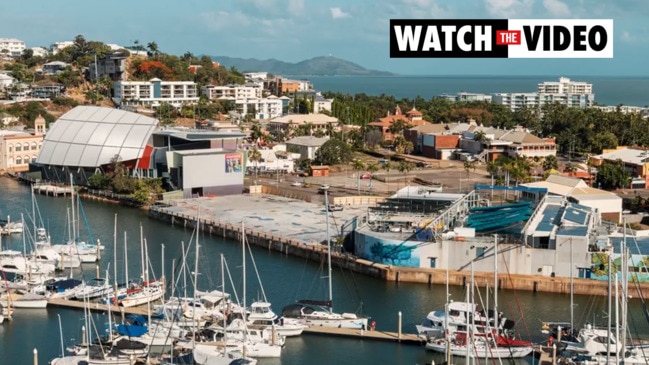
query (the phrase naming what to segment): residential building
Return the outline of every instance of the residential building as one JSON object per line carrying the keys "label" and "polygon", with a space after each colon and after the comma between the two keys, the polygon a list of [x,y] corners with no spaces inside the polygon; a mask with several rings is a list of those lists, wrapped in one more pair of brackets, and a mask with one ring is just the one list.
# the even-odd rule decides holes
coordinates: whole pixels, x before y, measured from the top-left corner
{"label": "residential building", "polygon": [[537,92],[541,94],[593,94],[593,88],[591,83],[582,82],[578,81],[571,81],[570,78],[560,77],[558,82],[554,81],[548,81],[538,84]]}
{"label": "residential building", "polygon": [[434,134],[431,133],[422,135],[422,145],[421,149],[422,155],[432,158],[445,160],[452,159],[456,152],[461,151],[460,144],[460,140],[461,136],[456,134]]}
{"label": "residential building", "polygon": [[594,105],[592,108],[598,109],[604,112],[618,112],[624,114],[641,114],[646,118],[649,114],[649,107],[632,106],[624,105],[610,106],[606,106]]}
{"label": "residential building", "polygon": [[45,130],[46,123],[44,117],[40,116],[34,121],[35,128],[34,133],[30,133],[20,130],[0,130],[0,171],[12,171],[14,172],[27,171],[30,163],[35,162],[42,146]]}
{"label": "residential building", "polygon": [[409,111],[405,114],[402,113],[401,109],[397,104],[394,114],[388,113],[387,117],[379,118],[373,122],[368,123],[368,125],[376,128],[381,131],[384,140],[393,140],[394,136],[392,133],[391,128],[394,122],[400,120],[404,121],[407,125],[407,129],[413,127],[431,123],[423,119],[423,114],[414,108]]}
{"label": "residential building", "polygon": [[46,63],[42,66],[42,67],[40,71],[44,74],[47,75],[55,75],[65,70],[65,69],[70,66],[66,63],[61,61],[54,61]]}
{"label": "residential building", "polygon": [[523,186],[538,188],[546,188],[549,194],[566,197],[571,201],[586,207],[593,208],[595,214],[603,219],[619,223],[621,222],[623,209],[622,198],[613,193],[588,186],[584,180],[576,178],[564,176],[557,174],[552,174],[544,181],[520,184]]}
{"label": "residential building", "polygon": [[1,73],[0,74],[0,89],[7,89],[11,87],[16,81],[13,77],[7,74]]}
{"label": "residential building", "polygon": [[70,41],[63,41],[61,42],[55,42],[50,45],[52,55],[56,55],[57,54],[64,49],[68,47],[74,46],[74,42]]}
{"label": "residential building", "polygon": [[326,110],[330,112],[331,112],[332,108],[333,99],[327,99],[322,96],[321,93],[317,93],[314,98],[313,101],[314,105],[313,106],[313,113],[321,113]]}
{"label": "residential building", "polygon": [[[556,151],[557,147],[554,138],[540,138],[520,128],[505,130],[494,128],[489,128],[479,127],[464,133],[461,144],[462,149],[482,160],[493,161],[503,155],[510,157],[522,156],[528,158],[544,158],[548,156],[556,156]],[[480,132],[484,136],[484,140],[475,140]]]}
{"label": "residential building", "polygon": [[272,95],[267,98],[248,98],[238,99],[234,100],[237,111],[242,115],[253,114],[253,118],[261,120],[266,119],[270,119],[282,116],[283,114],[283,101],[275,95]]}
{"label": "residential building", "polygon": [[268,90],[275,95],[280,96],[286,93],[292,93],[300,91],[309,91],[313,89],[311,82],[307,80],[295,80],[285,79],[281,77],[276,77],[273,79],[267,79],[264,86],[264,89]]}
{"label": "residential building", "polygon": [[199,100],[196,83],[192,81],[163,81],[157,78],[147,81],[119,81],[114,83],[114,98],[118,105],[123,106],[129,106],[140,105],[148,107],[157,107],[164,102],[168,103],[174,107],[179,108],[184,104],[194,104]]}
{"label": "residential building", "polygon": [[126,56],[121,52],[114,52],[104,57],[90,63],[86,73],[86,78],[91,81],[93,81],[107,77],[113,81],[120,81],[125,80],[126,62]]}
{"label": "residential building", "polygon": [[236,100],[241,99],[255,99],[262,98],[262,88],[257,85],[252,84],[240,85],[224,85],[220,86],[214,85],[208,85],[201,87],[201,94],[211,100],[214,100],[222,98],[232,98]]}
{"label": "residential building", "polygon": [[592,88],[592,84],[572,81],[568,78],[561,77],[558,82],[545,82],[538,84],[537,92],[515,93],[498,93],[493,95],[493,102],[504,105],[515,111],[523,107],[534,108],[538,108],[546,104],[551,104],[558,103],[569,107],[584,108],[593,106],[595,96]]}
{"label": "residential building", "polygon": [[268,78],[268,72],[244,72],[243,74],[247,81],[248,80],[256,80],[260,79],[265,80]]}
{"label": "residential building", "polygon": [[294,130],[302,125],[310,125],[312,133],[319,129],[325,131],[327,131],[329,127],[335,131],[339,131],[340,128],[338,119],[324,114],[290,114],[284,116],[271,119],[268,128],[269,132],[276,134],[280,133],[284,135],[288,138],[292,136]]}
{"label": "residential building", "polygon": [[290,139],[286,142],[287,150],[294,148],[296,149],[302,158],[311,159],[311,160],[315,159],[316,153],[319,148],[326,142],[330,139],[328,137],[324,138],[319,138],[311,136],[301,136]]}
{"label": "residential building", "polygon": [[25,49],[25,42],[14,38],[0,38],[0,55],[4,55],[13,57],[17,57],[21,55]]}
{"label": "residential building", "polygon": [[[194,74],[196,73],[199,68],[204,67],[201,65],[190,65],[188,68],[191,73]],[[212,62],[212,66],[213,68],[217,68],[221,66],[220,65],[218,62]]]}
{"label": "residential building", "polygon": [[35,57],[46,57],[49,55],[49,51],[46,49],[42,47],[33,47],[29,49],[32,50],[34,58]]}
{"label": "residential building", "polygon": [[464,92],[460,92],[456,94],[441,94],[435,98],[446,99],[455,102],[473,101],[477,101],[492,102],[493,96],[489,94],[474,93]]}
{"label": "residential building", "polygon": [[19,118],[15,116],[2,112],[0,112],[0,121],[1,125],[0,127],[5,127],[9,125],[16,124],[19,122]]}
{"label": "residential building", "polygon": [[[605,162],[614,163],[622,162],[624,167],[631,175],[634,179],[633,183],[636,188],[649,188],[649,150],[645,147],[634,147],[620,146],[615,149],[604,150],[602,154],[589,157],[591,164],[595,167],[601,166],[601,164]],[[642,184],[643,182],[645,186],[637,186]]]}
{"label": "residential building", "polygon": [[63,84],[53,83],[48,83],[50,84],[34,85],[31,88],[31,96],[34,98],[39,98],[44,99],[53,98],[62,95],[65,91],[65,87]]}

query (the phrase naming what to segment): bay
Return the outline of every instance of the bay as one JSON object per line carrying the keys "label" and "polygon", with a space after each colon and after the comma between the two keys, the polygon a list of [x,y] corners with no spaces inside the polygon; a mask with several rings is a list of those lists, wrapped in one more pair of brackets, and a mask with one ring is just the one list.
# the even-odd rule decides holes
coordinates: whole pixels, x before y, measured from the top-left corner
{"label": "bay", "polygon": [[[484,93],[535,92],[538,84],[547,81],[557,81],[561,77],[570,75],[561,75],[549,76],[380,76],[374,77],[352,76],[297,76],[293,78],[305,78],[311,81],[315,89],[323,92],[328,91],[345,93],[353,95],[359,93],[375,96],[383,94],[391,95],[398,99],[421,97],[427,100],[442,94],[455,94],[459,92]],[[649,106],[649,77],[577,76],[570,80],[592,83],[596,103],[604,105],[616,105],[621,104],[635,106]]]}
{"label": "bay", "polygon": [[[116,213],[118,221],[118,277],[121,282],[124,277],[124,231],[128,233],[128,255],[129,275],[132,279],[140,274],[140,225],[147,242],[152,269],[151,274],[160,275],[163,243],[167,278],[171,277],[172,260],[178,265],[182,258],[181,241],[188,245],[192,240],[192,231],[151,219],[141,210],[84,199],[82,206],[93,234],[106,246],[100,265],[102,274],[108,266],[111,277],[113,272],[113,222]],[[334,268],[334,306],[337,311],[355,312],[363,302],[364,312],[377,321],[377,330],[397,332],[398,312],[402,311],[404,332],[414,333],[415,327],[429,311],[443,309],[446,298],[445,286],[386,282]],[[339,364],[420,364],[443,361],[440,357],[425,351],[423,347],[384,342],[306,335],[288,339],[281,359],[261,360],[260,364],[330,364],[332,360]],[[0,325],[0,356],[10,364],[31,363],[33,349],[38,348],[40,365],[61,353],[59,318],[62,324],[63,341],[66,346],[80,337],[84,314],[79,310],[49,308],[45,310],[17,310],[13,321]],[[311,262],[254,247],[252,251],[266,294],[275,311],[299,298],[326,298],[326,281],[322,263]],[[569,319],[569,295],[502,290],[499,294],[500,309],[517,322],[517,328],[523,338],[544,342],[545,338],[540,332],[540,320],[564,321]],[[241,266],[242,250],[238,242],[207,234],[200,234],[198,289],[216,289],[220,284],[220,253],[225,256],[240,299],[242,284]],[[29,187],[8,178],[0,178],[0,216],[10,215],[12,219],[32,213]],[[65,226],[70,199],[36,195],[41,216],[54,242],[62,242],[67,235]],[[594,320],[602,324],[606,301],[604,297],[576,296],[575,322],[579,324]],[[645,335],[649,334],[640,301],[633,299],[630,308],[633,334]],[[261,296],[252,263],[247,261],[247,302]],[[3,245],[22,251],[22,240],[20,234],[4,238]],[[464,300],[464,288],[450,287],[451,300]],[[75,272],[75,276],[94,277],[95,267],[91,265]],[[187,259],[192,271],[195,258],[193,245]],[[98,325],[108,322],[105,315],[94,314]],[[180,279],[178,291],[185,291]],[[188,284],[186,290],[191,296],[192,286]],[[226,289],[232,293],[232,287],[228,284]],[[481,290],[483,303],[487,298]]]}

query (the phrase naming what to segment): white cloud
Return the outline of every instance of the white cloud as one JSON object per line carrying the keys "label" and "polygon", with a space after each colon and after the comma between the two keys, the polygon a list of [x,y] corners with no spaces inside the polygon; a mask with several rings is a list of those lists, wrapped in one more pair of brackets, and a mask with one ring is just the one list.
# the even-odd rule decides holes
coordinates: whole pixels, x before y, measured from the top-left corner
{"label": "white cloud", "polygon": [[335,8],[330,8],[331,15],[333,19],[337,19],[348,18],[352,16],[348,13],[345,13],[342,9],[338,7],[333,7]]}
{"label": "white cloud", "polygon": [[499,18],[519,18],[530,15],[534,4],[534,0],[485,0],[484,4],[488,13],[492,16]]}
{"label": "white cloud", "polygon": [[565,3],[560,0],[543,0],[543,7],[547,10],[550,15],[557,17],[567,17],[571,15],[571,11],[569,7]]}

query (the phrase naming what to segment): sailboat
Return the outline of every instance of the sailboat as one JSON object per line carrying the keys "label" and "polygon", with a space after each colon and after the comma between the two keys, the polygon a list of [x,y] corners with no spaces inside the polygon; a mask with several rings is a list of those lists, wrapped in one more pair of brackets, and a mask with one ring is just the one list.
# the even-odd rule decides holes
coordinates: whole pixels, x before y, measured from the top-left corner
{"label": "sailboat", "polygon": [[[101,246],[98,239],[97,244],[90,244],[80,241],[78,236],[80,232],[77,229],[77,219],[79,219],[82,212],[79,197],[74,192],[73,176],[70,173],[70,182],[72,189],[71,199],[72,205],[71,209],[72,213],[72,218],[70,226],[71,238],[68,243],[61,244],[57,244],[50,246],[64,257],[61,259],[65,262],[67,260],[71,260],[76,257],[82,263],[93,263],[98,261],[100,253]],[[79,210],[75,212],[75,203],[79,204]]]}
{"label": "sailboat", "polygon": [[329,296],[328,300],[300,300],[293,304],[285,306],[282,311],[282,316],[285,323],[298,323],[308,327],[328,327],[358,329],[368,329],[368,318],[364,317],[360,317],[353,313],[344,313],[340,314],[333,311],[333,294],[332,275],[331,252],[331,242],[329,234],[329,216],[328,187],[320,187],[324,191],[325,199],[326,231],[326,236],[328,259],[328,284]]}

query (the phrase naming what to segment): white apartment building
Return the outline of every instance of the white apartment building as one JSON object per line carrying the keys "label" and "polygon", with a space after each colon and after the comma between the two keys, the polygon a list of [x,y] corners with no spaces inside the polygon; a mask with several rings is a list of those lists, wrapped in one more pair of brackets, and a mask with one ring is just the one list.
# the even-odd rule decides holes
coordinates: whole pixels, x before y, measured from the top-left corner
{"label": "white apartment building", "polygon": [[225,85],[221,86],[213,85],[206,85],[201,88],[201,94],[211,100],[214,100],[222,98],[234,98],[235,100],[244,99],[257,99],[262,98],[262,87],[256,84],[247,84],[245,85]]}
{"label": "white apartment building", "polygon": [[323,97],[320,93],[317,93],[314,99],[313,113],[321,113],[325,110],[330,111],[332,110],[332,107],[333,99],[327,99]]}
{"label": "white apartment building", "polygon": [[578,81],[571,81],[570,78],[560,77],[558,82],[547,81],[542,83],[538,84],[537,92],[544,94],[593,94],[593,88],[591,83],[589,83]]}
{"label": "white apartment building", "polygon": [[513,111],[519,110],[524,106],[530,108],[538,108],[546,104],[560,103],[569,107],[584,108],[593,106],[594,100],[594,94],[557,94],[535,93],[498,93],[493,95],[492,102],[508,106]]}
{"label": "white apartment building", "polygon": [[480,101],[491,102],[493,97],[488,94],[474,93],[464,92],[460,92],[456,94],[441,94],[435,98],[445,99],[456,102],[469,101]]}
{"label": "white apartment building", "polygon": [[243,74],[247,81],[248,80],[254,80],[261,79],[266,80],[268,76],[268,72],[245,72]]}
{"label": "white apartment building", "polygon": [[184,104],[194,104],[199,100],[196,83],[192,81],[165,81],[155,78],[148,81],[119,81],[114,83],[115,101],[122,106],[134,106],[139,105],[149,107],[156,107],[165,102],[179,109]]}
{"label": "white apartment building", "polygon": [[20,56],[25,49],[25,42],[14,38],[0,38],[0,54],[10,56]]}
{"label": "white apartment building", "polygon": [[55,42],[50,45],[51,51],[53,55],[57,54],[61,51],[66,48],[74,45],[74,42],[70,41],[63,41],[61,42]]}
{"label": "white apartment building", "polygon": [[283,101],[279,98],[273,95],[272,95],[267,98],[251,98],[235,99],[235,106],[237,110],[241,115],[245,115],[254,110],[254,119],[270,119],[282,116],[283,114]]}
{"label": "white apartment building", "polygon": [[33,56],[38,57],[46,57],[49,55],[49,51],[46,49],[42,47],[33,47],[29,49],[31,49],[33,53]]}
{"label": "white apartment building", "polygon": [[645,115],[649,114],[649,107],[631,106],[626,105],[612,106],[603,106],[597,105],[592,108],[598,109],[605,112],[616,112],[618,111],[623,114],[640,114]]}

